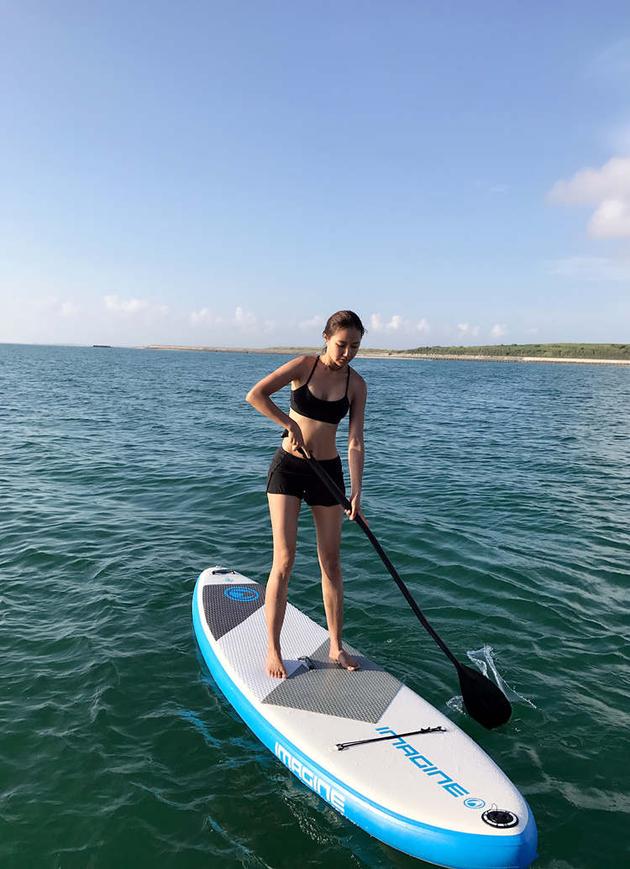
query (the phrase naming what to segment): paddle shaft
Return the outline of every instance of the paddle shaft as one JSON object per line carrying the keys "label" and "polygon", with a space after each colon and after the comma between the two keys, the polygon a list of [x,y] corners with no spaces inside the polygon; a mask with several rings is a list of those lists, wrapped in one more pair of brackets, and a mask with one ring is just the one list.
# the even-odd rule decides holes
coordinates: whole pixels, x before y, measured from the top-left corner
{"label": "paddle shaft", "polygon": [[[375,536],[361,515],[357,514],[354,520],[364,532],[368,538],[416,616],[438,646],[451,661],[459,671],[461,667],[460,663],[431,625],[423,613]],[[351,510],[351,503],[319,463],[303,449],[299,448],[318,477],[340,504],[347,510]]]}
{"label": "paddle shaft", "polygon": [[[484,675],[459,662],[426,618],[376,538],[361,515],[357,514],[354,519],[365,533],[414,613],[422,625],[454,666],[458,675],[464,706],[471,717],[488,729],[500,726],[509,720],[512,712],[511,705],[503,692]],[[305,449],[299,448],[302,454],[309,463],[312,469],[331,494],[348,512],[352,506],[341,490],[317,461],[309,455]]]}

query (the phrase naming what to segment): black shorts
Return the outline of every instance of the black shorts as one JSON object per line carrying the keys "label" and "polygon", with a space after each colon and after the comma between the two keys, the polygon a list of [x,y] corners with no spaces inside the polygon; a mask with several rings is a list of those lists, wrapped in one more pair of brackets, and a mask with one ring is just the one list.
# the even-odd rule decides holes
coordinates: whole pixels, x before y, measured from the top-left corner
{"label": "black shorts", "polygon": [[[269,469],[266,493],[288,495],[304,499],[309,506],[332,506],[339,503],[321,481],[305,459],[299,458],[279,447],[273,457]],[[341,460],[339,456],[328,460],[319,460],[319,463],[341,490],[345,494],[345,485]]]}

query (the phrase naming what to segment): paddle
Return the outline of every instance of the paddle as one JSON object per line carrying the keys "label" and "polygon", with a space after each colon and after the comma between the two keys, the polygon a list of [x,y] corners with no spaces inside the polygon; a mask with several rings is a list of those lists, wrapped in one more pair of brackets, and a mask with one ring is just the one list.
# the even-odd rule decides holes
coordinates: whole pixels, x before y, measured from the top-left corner
{"label": "paddle", "polygon": [[[509,720],[512,710],[507,698],[497,685],[481,673],[459,662],[426,618],[362,516],[357,514],[354,520],[361,528],[367,536],[416,616],[438,646],[455,666],[458,676],[464,705],[469,715],[479,723],[488,729],[496,728]],[[299,449],[321,481],[346,511],[351,509],[350,502],[323,468],[304,448]]]}

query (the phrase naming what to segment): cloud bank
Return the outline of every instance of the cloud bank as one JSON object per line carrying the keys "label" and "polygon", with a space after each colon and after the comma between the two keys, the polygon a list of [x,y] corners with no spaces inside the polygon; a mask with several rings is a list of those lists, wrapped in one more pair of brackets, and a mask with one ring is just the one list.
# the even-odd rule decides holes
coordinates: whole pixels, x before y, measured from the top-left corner
{"label": "cloud bank", "polygon": [[557,181],[548,193],[550,203],[568,205],[594,205],[594,211],[588,224],[588,235],[594,238],[622,238],[630,237],[630,157],[614,157],[598,169],[586,168],[579,171],[570,179]]}
{"label": "cloud bank", "polygon": [[425,318],[415,321],[398,314],[393,314],[389,319],[385,318],[379,313],[373,313],[370,315],[368,328],[371,333],[394,333],[402,335],[426,334],[431,330],[428,322]]}
{"label": "cloud bank", "polygon": [[106,310],[118,314],[128,315],[147,314],[156,314],[160,316],[165,316],[169,311],[169,307],[165,305],[153,303],[147,299],[129,298],[131,299],[123,299],[113,294],[104,296],[103,300]]}

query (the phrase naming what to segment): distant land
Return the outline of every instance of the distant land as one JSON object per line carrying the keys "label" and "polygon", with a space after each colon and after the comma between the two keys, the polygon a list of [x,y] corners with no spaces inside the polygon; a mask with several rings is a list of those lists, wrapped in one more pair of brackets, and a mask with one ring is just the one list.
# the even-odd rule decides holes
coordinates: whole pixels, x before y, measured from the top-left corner
{"label": "distant land", "polygon": [[[630,344],[564,343],[550,343],[548,344],[507,344],[472,346],[429,346],[403,350],[390,350],[374,348],[362,348],[359,353],[359,357],[374,358],[407,358],[517,362],[586,363],[630,364]],[[163,345],[147,345],[142,349],[211,352],[229,352],[282,354],[293,355],[301,353],[319,353],[322,347],[310,347],[228,348],[205,346]]]}
{"label": "distant land", "polygon": [[408,351],[413,354],[424,355],[474,356],[495,357],[557,358],[566,359],[619,361],[630,360],[630,344],[561,343],[549,344],[508,344],[473,346],[435,347],[421,347]]}

